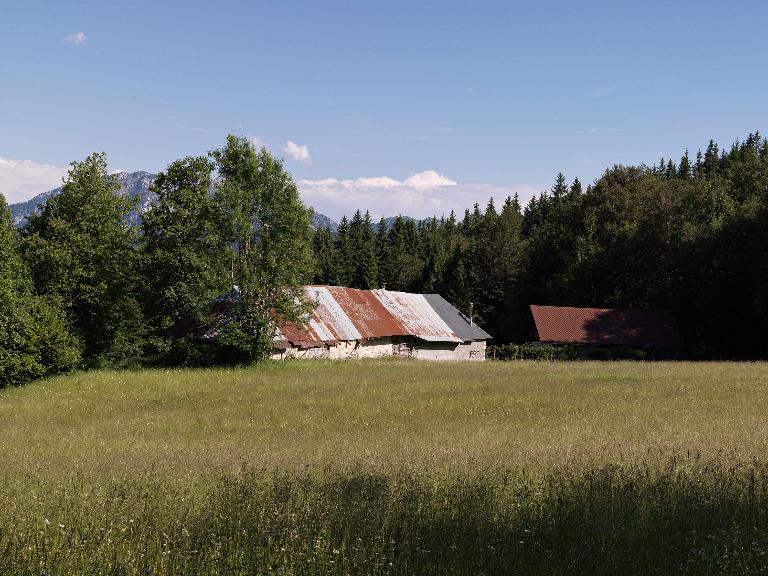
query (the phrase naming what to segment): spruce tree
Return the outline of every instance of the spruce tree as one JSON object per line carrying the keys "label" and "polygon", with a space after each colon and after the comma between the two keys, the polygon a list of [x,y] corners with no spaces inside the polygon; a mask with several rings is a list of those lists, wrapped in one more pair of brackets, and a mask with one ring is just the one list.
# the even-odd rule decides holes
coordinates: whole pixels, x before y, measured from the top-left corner
{"label": "spruce tree", "polygon": [[443,278],[445,271],[446,260],[445,245],[442,233],[446,227],[444,222],[441,226],[434,216],[424,227],[424,269],[423,278],[420,283],[423,291],[429,293],[436,292],[443,286]]}
{"label": "spruce tree", "polygon": [[713,140],[710,140],[704,156],[703,169],[704,175],[707,177],[713,177],[718,171],[720,160],[718,146]]}
{"label": "spruce tree", "polygon": [[691,166],[689,159],[688,150],[686,150],[680,161],[678,169],[678,177],[681,179],[686,180],[690,178],[692,174]]}
{"label": "spruce tree", "polygon": [[568,188],[564,174],[560,171],[557,176],[554,184],[551,190],[552,198],[559,199],[566,195],[568,191]]}
{"label": "spruce tree", "polygon": [[338,254],[332,238],[331,229],[328,227],[316,229],[313,236],[313,249],[316,261],[315,282],[319,284],[331,285],[335,285],[339,283],[338,276]]}
{"label": "spruce tree", "polygon": [[354,266],[353,241],[350,235],[350,226],[349,221],[346,216],[343,216],[339,223],[337,230],[336,244],[336,248],[338,256],[338,281],[340,286],[350,286],[354,278]]}
{"label": "spruce tree", "polygon": [[395,219],[392,226],[389,231],[387,240],[388,248],[388,256],[386,269],[390,276],[386,280],[388,289],[402,291],[407,290],[408,284],[408,249],[406,234],[406,223],[402,216],[398,215]]}
{"label": "spruce tree", "polygon": [[390,275],[388,268],[388,253],[387,228],[385,218],[381,217],[376,227],[375,246],[377,265],[377,284],[381,287],[387,287],[387,282],[389,281]]}
{"label": "spruce tree", "polygon": [[582,186],[582,185],[578,177],[576,177],[570,189],[570,194],[573,196],[579,196],[583,193]]}
{"label": "spruce tree", "polygon": [[365,289],[372,289],[378,287],[378,264],[376,254],[376,236],[370,214],[366,211],[361,224],[361,230],[360,243],[358,252],[359,258],[357,268],[357,276],[359,287]]}

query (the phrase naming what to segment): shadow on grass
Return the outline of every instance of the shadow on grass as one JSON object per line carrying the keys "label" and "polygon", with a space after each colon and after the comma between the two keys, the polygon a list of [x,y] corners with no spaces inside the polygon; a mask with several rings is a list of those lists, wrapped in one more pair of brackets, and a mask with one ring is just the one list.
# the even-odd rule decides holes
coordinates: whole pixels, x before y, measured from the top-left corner
{"label": "shadow on grass", "polygon": [[361,471],[307,475],[245,473],[217,478],[196,496],[162,486],[118,481],[97,488],[76,482],[58,494],[50,493],[48,506],[37,497],[34,511],[18,504],[13,514],[0,517],[0,573],[7,574],[247,574],[735,574],[764,573],[768,566],[768,470],[765,466],[727,467],[670,464],[665,470],[614,466],[557,470],[543,477],[496,472],[447,478],[427,473],[379,475]]}

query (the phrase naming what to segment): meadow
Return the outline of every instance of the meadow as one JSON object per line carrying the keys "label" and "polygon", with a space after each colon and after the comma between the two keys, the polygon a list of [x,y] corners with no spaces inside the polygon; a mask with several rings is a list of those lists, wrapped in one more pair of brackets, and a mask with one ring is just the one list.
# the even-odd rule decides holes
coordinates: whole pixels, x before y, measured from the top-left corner
{"label": "meadow", "polygon": [[540,362],[432,363],[397,360],[269,363],[246,369],[95,371],[54,378],[18,388],[0,390],[0,574],[56,575],[95,574],[744,574],[768,572],[768,363]]}

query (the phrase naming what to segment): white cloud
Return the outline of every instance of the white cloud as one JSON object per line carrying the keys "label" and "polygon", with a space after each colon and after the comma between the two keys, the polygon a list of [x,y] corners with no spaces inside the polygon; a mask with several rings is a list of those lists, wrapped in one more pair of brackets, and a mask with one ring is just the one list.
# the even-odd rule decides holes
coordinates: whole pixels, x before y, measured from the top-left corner
{"label": "white cloud", "polygon": [[86,43],[86,34],[83,32],[78,32],[67,35],[64,39],[65,42],[72,45],[82,45]]}
{"label": "white cloud", "polygon": [[403,183],[390,177],[363,177],[353,181],[349,180],[345,181],[346,188],[358,187],[375,188],[383,188],[388,189],[403,185]]}
{"label": "white cloud", "polygon": [[290,140],[289,140],[283,150],[287,154],[296,160],[303,163],[307,163],[311,162],[311,157],[307,145],[300,145]]}
{"label": "white cloud", "polygon": [[258,135],[254,135],[247,137],[253,146],[257,151],[264,147],[268,148],[266,141]]}
{"label": "white cloud", "polygon": [[477,201],[483,208],[492,196],[498,208],[507,196],[512,196],[517,192],[522,203],[527,203],[528,199],[547,187],[543,186],[518,185],[514,186],[500,186],[472,183],[459,183],[432,170],[425,170],[401,180],[385,176],[340,180],[332,177],[319,180],[301,180],[297,184],[305,202],[319,212],[336,219],[344,215],[350,216],[356,209],[369,210],[374,218],[401,214],[419,218],[448,215],[453,209],[460,219],[465,209],[471,209]]}
{"label": "white cloud", "polygon": [[0,157],[0,191],[9,203],[23,202],[38,194],[60,186],[62,182],[62,177],[66,175],[68,168],[33,162],[29,160],[13,160]]}
{"label": "white cloud", "polygon": [[407,186],[413,187],[418,190],[428,190],[442,186],[456,186],[458,183],[431,170],[427,170],[413,175],[407,178],[404,183]]}

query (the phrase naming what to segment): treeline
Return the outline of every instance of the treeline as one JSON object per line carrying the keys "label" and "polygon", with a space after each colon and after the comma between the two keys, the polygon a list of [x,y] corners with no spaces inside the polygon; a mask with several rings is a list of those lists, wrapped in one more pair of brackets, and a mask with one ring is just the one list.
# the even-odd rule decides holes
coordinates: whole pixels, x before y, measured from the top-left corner
{"label": "treeline", "polygon": [[351,219],[343,218],[334,238],[329,229],[315,231],[313,246],[318,267],[314,282],[369,288],[385,286],[390,289],[440,293],[466,313],[471,301],[477,321],[495,337],[495,343],[528,341],[533,336],[528,304],[670,310],[676,314],[692,357],[768,357],[768,340],[762,335],[768,318],[768,141],[756,133],[722,151],[713,140],[692,159],[686,150],[678,162],[662,158],[656,166],[613,166],[585,190],[577,178],[570,185],[560,173],[551,189],[522,206],[516,196],[497,206],[492,202],[466,211],[460,219],[454,215],[417,222],[399,217],[389,229],[382,220],[376,226],[368,215],[357,211]]}
{"label": "treeline", "polygon": [[[247,139],[230,136],[225,146],[205,156],[185,158],[172,163],[152,184],[159,200],[142,217],[140,227],[132,226],[128,217],[135,201],[120,192],[116,178],[108,174],[105,154],[93,154],[81,162],[73,162],[60,194],[49,199],[28,221],[19,233],[13,228],[5,199],[0,194],[0,387],[80,367],[127,366],[161,362],[206,364],[215,361],[249,362],[263,357],[270,347],[276,312],[281,318],[296,319],[307,307],[297,299],[313,271],[309,211],[304,207],[290,175],[266,149],[256,151]],[[237,316],[201,357],[201,346],[188,340],[165,338],[165,330],[176,322],[203,317],[213,299],[233,289]]]}
{"label": "treeline", "polygon": [[[18,232],[12,225],[7,205],[0,195],[0,385],[14,384],[79,367],[138,365],[154,362],[205,364],[216,360],[246,362],[262,358],[269,349],[276,317],[297,320],[307,309],[299,287],[307,282],[441,294],[466,313],[472,302],[475,319],[500,343],[530,341],[532,334],[529,303],[669,310],[675,313],[693,356],[768,358],[768,340],[762,335],[768,313],[768,142],[756,132],[722,152],[713,141],[692,160],[686,152],[678,162],[662,159],[656,166],[613,166],[584,191],[578,179],[569,184],[561,173],[551,189],[522,206],[516,197],[464,212],[417,222],[400,216],[389,227],[360,212],[341,222],[334,236],[328,228],[310,232],[310,217],[288,172],[265,148],[257,152],[246,139],[230,136],[225,146],[204,156],[174,161],[152,186],[159,199],[134,227],[127,216],[134,202],[121,193],[102,153],[73,164],[60,194],[48,200]],[[170,325],[204,316],[212,300],[235,287],[236,320],[208,347],[219,355],[206,356],[196,344],[163,336]]]}

